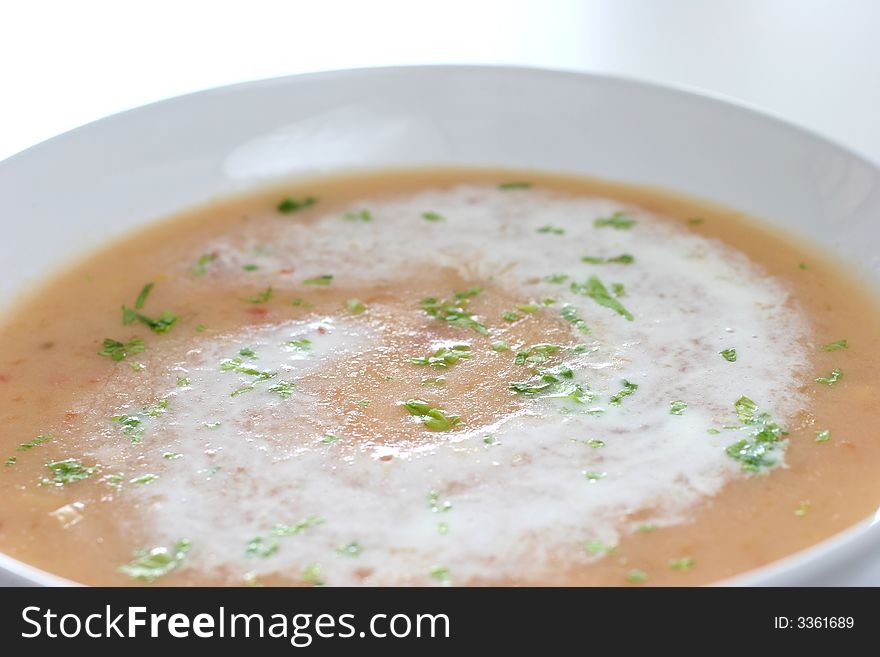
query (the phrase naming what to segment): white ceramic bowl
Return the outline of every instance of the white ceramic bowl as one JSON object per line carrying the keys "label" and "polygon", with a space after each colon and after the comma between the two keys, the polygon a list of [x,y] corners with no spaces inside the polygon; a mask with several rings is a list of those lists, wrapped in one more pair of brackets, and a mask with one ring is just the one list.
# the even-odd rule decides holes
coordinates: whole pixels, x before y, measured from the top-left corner
{"label": "white ceramic bowl", "polygon": [[[821,138],[753,110],[691,93],[618,78],[515,68],[454,66],[372,69],[313,74],[238,85],[180,97],[107,118],[48,141],[0,163],[0,209],[4,238],[0,244],[0,309],[53,269],[113,236],[168,213],[283,177],[344,169],[433,164],[495,165],[563,171],[670,188],[739,208],[814,241],[860,267],[866,280],[880,282],[880,168]],[[739,584],[880,584],[880,526],[864,523],[804,552],[730,581]],[[61,583],[58,579],[0,555],[0,583]]]}

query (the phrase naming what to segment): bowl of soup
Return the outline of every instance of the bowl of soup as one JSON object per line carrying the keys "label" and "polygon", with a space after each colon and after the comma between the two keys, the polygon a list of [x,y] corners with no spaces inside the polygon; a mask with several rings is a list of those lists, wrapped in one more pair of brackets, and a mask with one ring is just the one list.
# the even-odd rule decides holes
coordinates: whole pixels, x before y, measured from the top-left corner
{"label": "bowl of soup", "polygon": [[611,77],[514,68],[418,67],[332,72],[244,84],[165,101],[84,126],[0,163],[0,196],[6,236],[0,273],[0,495],[0,582],[121,585],[475,585],[649,585],[865,583],[877,576],[878,528],[871,523],[880,498],[878,396],[880,169],[817,136],[755,111],[692,93]]}

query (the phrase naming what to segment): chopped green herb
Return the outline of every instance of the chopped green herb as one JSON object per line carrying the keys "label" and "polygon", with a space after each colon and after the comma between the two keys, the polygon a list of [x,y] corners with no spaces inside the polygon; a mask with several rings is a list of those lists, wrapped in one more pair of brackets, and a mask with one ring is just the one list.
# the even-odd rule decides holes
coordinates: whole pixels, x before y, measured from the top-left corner
{"label": "chopped green herb", "polygon": [[322,443],[327,444],[332,444],[338,441],[339,437],[333,434],[325,434],[321,441]]}
{"label": "chopped green herb", "polygon": [[804,501],[800,501],[798,508],[794,512],[795,517],[802,517],[806,516],[811,506],[810,501],[806,500]]}
{"label": "chopped green herb", "polygon": [[83,466],[81,462],[75,459],[68,459],[46,463],[46,466],[52,475],[52,478],[43,478],[40,484],[47,485],[62,486],[86,479],[98,472],[100,468],[99,466]]}
{"label": "chopped green herb", "polygon": [[575,293],[590,297],[599,305],[613,310],[631,322],[634,318],[633,315],[614,297],[609,294],[606,288],[597,276],[591,276],[585,284],[572,283],[570,287],[571,291]]}
{"label": "chopped green herb", "polygon": [[245,556],[249,558],[254,557],[267,558],[276,554],[279,548],[279,542],[271,538],[265,538],[261,536],[257,536],[249,541],[245,550]]}
{"label": "chopped green herb", "polygon": [[193,270],[193,274],[196,276],[202,276],[207,272],[208,266],[218,258],[218,255],[214,253],[208,253],[199,257]]}
{"label": "chopped green herb", "polygon": [[17,461],[17,457],[11,456],[6,459],[4,463],[5,467],[9,467],[15,465]]}
{"label": "chopped green herb", "polygon": [[682,415],[684,411],[688,406],[686,402],[679,400],[675,400],[670,402],[670,414],[677,415]]}
{"label": "chopped green herb", "polygon": [[278,536],[292,536],[300,534],[308,528],[321,525],[325,522],[324,518],[316,515],[312,515],[292,525],[276,524],[272,530],[273,535]]}
{"label": "chopped green herb", "polygon": [[315,587],[321,587],[325,585],[325,583],[321,576],[321,565],[316,563],[309,566],[303,571],[302,580],[308,583]]}
{"label": "chopped green herb", "polygon": [[689,218],[687,222],[691,225],[698,225],[703,224],[705,220],[703,218],[696,217],[692,218]]}
{"label": "chopped green herb", "polygon": [[131,362],[130,361],[129,366],[133,371],[141,371],[145,369],[145,365],[143,363],[137,362]]}
{"label": "chopped green herb", "polygon": [[135,478],[131,479],[129,483],[136,484],[147,484],[151,483],[159,478],[157,474],[148,473]]}
{"label": "chopped green herb", "polygon": [[174,460],[178,459],[182,457],[182,454],[173,452],[164,452],[162,456],[163,456],[164,459],[169,460]]}
{"label": "chopped green herb", "polygon": [[244,301],[254,304],[259,304],[268,302],[271,298],[273,294],[273,288],[270,286],[265,289],[250,297],[245,298]]}
{"label": "chopped green herb", "polygon": [[842,373],[840,368],[835,368],[828,377],[819,377],[815,379],[816,382],[828,385],[832,385],[838,381],[842,378]]}
{"label": "chopped green herb", "polygon": [[683,571],[687,571],[691,569],[695,566],[696,562],[692,557],[687,556],[675,559],[669,561],[669,566],[672,570]]}
{"label": "chopped green herb", "polygon": [[425,212],[421,215],[423,219],[432,222],[438,222],[445,221],[445,217],[435,212]]}
{"label": "chopped green herb", "polygon": [[598,439],[589,439],[584,443],[588,446],[592,448],[600,448],[605,446],[607,444],[603,441]]}
{"label": "chopped green herb", "polygon": [[285,342],[286,345],[294,348],[295,350],[303,352],[309,352],[312,347],[312,341],[304,338],[305,339],[293,340]]}
{"label": "chopped green herb", "polygon": [[827,352],[831,352],[848,348],[848,342],[845,338],[822,346],[822,349]]}
{"label": "chopped green herb", "polygon": [[223,425],[221,421],[214,421],[212,422],[203,422],[202,425],[203,426],[208,429],[214,429],[218,428]]}
{"label": "chopped green herb", "polygon": [[145,428],[141,416],[146,415],[152,417],[157,417],[165,413],[169,403],[169,399],[162,399],[152,406],[144,408],[140,414],[123,414],[112,416],[111,420],[120,424],[124,434],[130,437],[132,443],[137,443],[141,442]]}
{"label": "chopped green herb", "polygon": [[801,270],[805,270],[809,268],[808,267],[806,263],[802,262],[800,264],[799,262],[799,267]]}
{"label": "chopped green herb", "polygon": [[598,228],[609,227],[620,230],[621,229],[631,229],[636,223],[636,221],[628,217],[622,212],[616,212],[610,217],[594,219],[594,226]]}
{"label": "chopped green herb", "polygon": [[484,445],[489,446],[495,446],[500,445],[500,441],[491,435],[487,435],[482,438]]}
{"label": "chopped green herb", "polygon": [[598,471],[583,471],[582,473],[585,478],[592,483],[605,478],[608,474],[606,472]]}
{"label": "chopped green herb", "polygon": [[427,496],[429,508],[434,513],[444,513],[450,511],[452,508],[452,504],[448,501],[441,501],[439,492],[435,490],[430,490]]}
{"label": "chopped green herb", "polygon": [[510,322],[514,322],[521,318],[519,315],[512,311],[505,311],[501,316],[503,320]]}
{"label": "chopped green herb", "polygon": [[299,199],[291,197],[284,198],[277,206],[278,212],[287,214],[308,208],[315,204],[317,200],[316,197],[308,196]]}
{"label": "chopped green herb", "polygon": [[103,342],[103,349],[97,354],[110,357],[113,361],[123,361],[127,356],[142,353],[145,348],[143,340],[136,337],[125,343],[114,340],[106,337]]}
{"label": "chopped green herb", "polygon": [[255,264],[246,264],[242,266],[243,271],[253,272],[258,270],[259,266]]}
{"label": "chopped green herb", "polygon": [[561,317],[566,321],[570,323],[582,333],[589,334],[590,330],[585,321],[579,317],[576,307],[571,304],[564,304],[560,311]]}
{"label": "chopped green herb", "polygon": [[176,386],[179,387],[186,387],[190,385],[190,379],[189,379],[185,377],[178,376],[176,380]]}
{"label": "chopped green herb", "polygon": [[552,274],[544,277],[543,281],[550,283],[554,283],[556,284],[563,283],[568,280],[569,276],[564,274]]}
{"label": "chopped green herb", "polygon": [[725,360],[732,363],[737,361],[737,353],[735,348],[729,348],[721,351],[720,354]]}
{"label": "chopped green herb", "polygon": [[624,284],[620,283],[612,283],[612,291],[616,297],[620,297],[625,296],[625,288]]}
{"label": "chopped green herb", "polygon": [[120,571],[128,575],[133,579],[150,582],[175,570],[183,564],[190,548],[190,542],[185,539],[180,539],[171,548],[161,547],[155,547],[148,551],[144,550],[139,552],[134,560],[127,564],[120,567]]}
{"label": "chopped green herb", "polygon": [[610,257],[586,256],[581,258],[582,262],[590,264],[610,264],[614,263],[621,264],[632,264],[635,260],[634,256],[627,254],[621,254],[621,255]]}
{"label": "chopped green herb", "polygon": [[817,442],[828,442],[831,438],[831,434],[830,430],[824,430],[817,432],[815,440]]}
{"label": "chopped green herb", "polygon": [[455,293],[455,300],[439,299],[429,297],[421,300],[420,304],[425,313],[452,326],[470,328],[479,333],[486,335],[490,332],[486,326],[479,322],[474,314],[468,312],[469,298],[479,293],[479,288],[472,288],[468,291]]}
{"label": "chopped green herb", "polygon": [[648,533],[656,531],[657,527],[654,523],[645,523],[639,526],[638,531],[644,533]]}
{"label": "chopped green herb", "polygon": [[337,553],[343,556],[354,557],[359,555],[363,550],[362,546],[357,542],[353,541],[345,545],[342,545],[337,548]]}
{"label": "chopped green herb", "polygon": [[711,435],[717,435],[721,433],[718,429],[713,428],[709,428],[708,430],[707,428],[707,433]]}
{"label": "chopped green herb", "polygon": [[154,287],[155,283],[151,282],[144,285],[144,286],[136,299],[134,306],[134,310],[139,310],[143,308],[147,298],[149,294]]}
{"label": "chopped green herb", "polygon": [[50,434],[42,434],[27,442],[21,443],[15,450],[16,452],[29,451],[51,440],[52,438]]}
{"label": "chopped green herb", "polygon": [[240,356],[252,359],[256,359],[257,357],[255,352],[249,347],[244,347],[239,350]]}
{"label": "chopped green herb", "polygon": [[750,472],[758,472],[762,469],[774,465],[777,461],[775,454],[779,447],[779,440],[788,433],[774,422],[766,412],[760,412],[755,402],[745,396],[741,396],[734,405],[738,417],[743,424],[743,429],[749,429],[749,437],[740,440],[726,448],[727,455],[736,460],[741,462],[743,469]]}
{"label": "chopped green herb", "polygon": [[518,352],[514,361],[516,365],[521,365],[545,362],[549,356],[557,353],[563,348],[559,345],[547,343],[538,343],[522,351]]}
{"label": "chopped green herb", "polygon": [[371,222],[373,218],[371,213],[368,209],[363,209],[359,211],[350,211],[345,213],[342,218],[349,221],[356,222],[362,222],[364,223]]}
{"label": "chopped green herb", "polygon": [[540,306],[534,303],[529,303],[527,304],[520,304],[516,306],[517,309],[527,314],[533,314],[539,310]]}
{"label": "chopped green herb", "polygon": [[430,406],[428,402],[416,399],[410,399],[402,404],[408,412],[419,419],[424,425],[428,429],[432,431],[447,431],[452,429],[461,423],[460,416],[453,414],[449,414],[442,409]]}
{"label": "chopped green herb", "polygon": [[546,225],[541,227],[536,230],[537,233],[546,234],[562,235],[565,234],[565,230],[561,228],[550,225]]}
{"label": "chopped green herb", "polygon": [[345,305],[348,312],[355,315],[360,314],[366,311],[366,307],[359,299],[353,298],[347,300]]}
{"label": "chopped green herb", "polygon": [[203,324],[198,324],[195,328],[196,332],[204,332],[206,328]]}
{"label": "chopped green herb", "polygon": [[508,182],[506,183],[502,183],[498,185],[498,189],[505,190],[528,189],[532,187],[532,183],[528,182]]}
{"label": "chopped green herb", "polygon": [[425,377],[420,381],[420,385],[425,386],[430,386],[428,385],[437,386],[444,386],[446,383],[446,379],[442,376],[437,377]]}
{"label": "chopped green herb", "polygon": [[268,388],[268,391],[278,394],[284,401],[290,398],[295,390],[295,384],[288,381],[279,381],[278,383],[274,384]]}
{"label": "chopped green herb", "polygon": [[307,279],[302,282],[306,285],[322,286],[326,286],[330,285],[334,277],[332,274],[324,274],[319,276]]}
{"label": "chopped green herb", "polygon": [[296,306],[300,306],[304,308],[310,308],[314,305],[300,298],[296,298],[291,301],[291,305]]}
{"label": "chopped green herb", "polygon": [[611,546],[598,539],[594,539],[584,542],[584,548],[586,552],[592,555],[606,555],[615,551],[615,546]]}
{"label": "chopped green herb", "polygon": [[491,346],[494,351],[499,352],[510,351],[510,346],[507,342],[502,340],[492,342]]}
{"label": "chopped green herb", "polygon": [[631,569],[626,575],[626,580],[631,583],[643,583],[648,579],[648,575],[645,571],[638,569]]}
{"label": "chopped green herb", "polygon": [[437,526],[437,528],[438,534],[443,535],[447,535],[449,530],[448,523],[444,522],[439,522]]}
{"label": "chopped green herb", "polygon": [[440,582],[442,585],[447,586],[451,583],[449,571],[447,567],[434,566],[430,571],[430,576],[434,579]]}
{"label": "chopped green herb", "polygon": [[638,384],[631,383],[627,380],[623,380],[623,388],[615,394],[610,397],[609,402],[611,405],[620,406],[623,398],[632,394],[639,388]]}
{"label": "chopped green herb", "polygon": [[466,344],[458,344],[448,347],[444,346],[439,348],[433,355],[424,357],[413,357],[409,359],[410,363],[422,366],[431,366],[439,368],[447,368],[451,365],[455,364],[461,359],[466,359],[470,358],[469,350],[470,346]]}
{"label": "chopped green herb", "polygon": [[165,311],[157,318],[151,318],[135,311],[123,305],[122,308],[124,325],[130,325],[135,321],[139,321],[147,326],[156,333],[164,334],[178,321],[179,317],[175,314],[169,311]]}

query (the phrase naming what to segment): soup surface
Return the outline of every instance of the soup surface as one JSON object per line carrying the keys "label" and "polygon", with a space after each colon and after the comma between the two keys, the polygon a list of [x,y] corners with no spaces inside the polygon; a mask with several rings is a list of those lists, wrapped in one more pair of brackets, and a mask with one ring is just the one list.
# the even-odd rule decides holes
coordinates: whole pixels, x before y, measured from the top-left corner
{"label": "soup surface", "polygon": [[17,305],[0,330],[0,496],[0,551],[84,584],[257,585],[699,584],[720,580],[801,549],[870,515],[880,497],[876,404],[880,318],[875,301],[842,271],[812,251],[732,211],[645,189],[537,173],[461,169],[374,173],[306,181],[197,209],[131,235],[71,268]]}

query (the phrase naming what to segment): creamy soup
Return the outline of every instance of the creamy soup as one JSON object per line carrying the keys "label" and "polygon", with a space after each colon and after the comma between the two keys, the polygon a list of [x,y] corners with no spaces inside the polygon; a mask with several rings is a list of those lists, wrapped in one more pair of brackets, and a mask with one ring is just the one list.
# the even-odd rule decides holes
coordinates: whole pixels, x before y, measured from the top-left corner
{"label": "creamy soup", "polygon": [[818,253],[735,212],[647,189],[531,172],[456,169],[377,173],[303,181],[185,213],[126,237],[67,270],[17,304],[0,330],[0,496],[0,551],[63,577],[88,584],[333,585],[696,585],[721,580],[804,548],[870,515],[880,497],[876,405],[880,312],[866,290]]}

